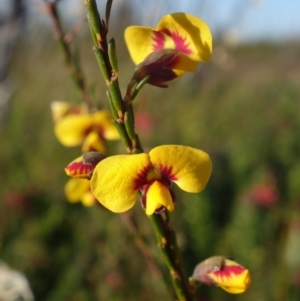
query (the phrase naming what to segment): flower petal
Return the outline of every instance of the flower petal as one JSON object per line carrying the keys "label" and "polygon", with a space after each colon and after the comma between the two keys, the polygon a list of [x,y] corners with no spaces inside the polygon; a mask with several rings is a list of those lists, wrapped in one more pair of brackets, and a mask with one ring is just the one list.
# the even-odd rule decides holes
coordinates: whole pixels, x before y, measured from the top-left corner
{"label": "flower petal", "polygon": [[90,185],[88,180],[84,179],[72,178],[66,184],[64,189],[67,200],[72,203],[79,202],[84,194],[88,191],[90,190]]}
{"label": "flower petal", "polygon": [[124,35],[126,44],[128,48],[129,52],[130,55],[133,61],[136,65],[142,62],[146,57],[149,54],[153,51],[153,39],[154,31],[153,29],[149,27],[139,26],[131,26],[127,28],[126,29]]}
{"label": "flower petal", "polygon": [[178,77],[184,75],[186,71],[187,72],[194,72],[197,70],[198,66],[198,62],[195,61],[191,59],[187,56],[181,53],[178,55],[178,59],[176,63],[170,66],[177,75]]}
{"label": "flower petal", "polygon": [[249,271],[242,266],[235,262],[226,258],[224,261],[224,266],[218,271],[212,272],[207,275],[219,286],[226,291],[233,294],[237,294],[242,293],[248,288],[251,283],[251,279]]}
{"label": "flower petal", "polygon": [[96,199],[90,190],[89,188],[89,191],[86,192],[82,195],[81,200],[83,205],[87,207],[93,206],[97,200]]}
{"label": "flower petal", "polygon": [[71,177],[77,178],[81,178],[90,179],[94,170],[96,165],[101,161],[108,157],[107,156],[107,155],[103,153],[97,152],[88,152],[86,153],[72,161],[65,169],[66,174]]}
{"label": "flower petal", "polygon": [[129,210],[135,203],[137,196],[137,191],[139,187],[137,187],[136,182],[140,174],[151,165],[148,154],[127,155],[116,155],[103,160],[96,166],[90,183],[92,192],[102,205],[113,212],[119,213]]}
{"label": "flower petal", "polygon": [[71,104],[67,102],[57,101],[53,101],[51,104],[51,108],[53,120],[55,122],[57,121],[68,113],[72,107],[72,105]]}
{"label": "flower petal", "polygon": [[160,208],[162,206],[166,207],[169,211],[173,211],[174,209],[174,204],[168,188],[164,185],[158,181],[154,181],[149,187],[146,193],[146,214],[148,215],[152,215],[155,211],[155,210]]}
{"label": "flower petal", "polygon": [[175,49],[189,56],[192,60],[205,62],[209,60],[211,56],[212,50],[212,38],[210,30],[206,23],[197,17],[189,14],[178,12],[180,13],[175,13],[164,16],[160,21],[156,29],[158,31],[163,32],[171,36],[175,44]]}
{"label": "flower petal", "polygon": [[51,104],[52,117],[53,117],[54,122],[56,122],[60,119],[68,114],[84,114],[88,113],[88,109],[86,105],[84,104],[80,105],[72,104],[68,102],[60,101],[53,101]]}
{"label": "flower petal", "polygon": [[211,174],[212,166],[210,158],[208,154],[200,150],[186,146],[174,145],[164,145],[152,149],[149,154],[151,162],[153,165],[161,169],[162,173],[179,186],[184,191],[195,193],[202,191],[205,187]]}
{"label": "flower petal", "polygon": [[93,120],[90,115],[86,114],[82,115],[77,115],[71,114],[73,115],[68,115],[57,122],[55,126],[55,133],[59,141],[64,145],[70,147],[76,146],[80,145],[83,141],[87,132],[93,124]]}
{"label": "flower petal", "polygon": [[88,163],[84,161],[84,156],[85,155],[81,156],[72,161],[65,169],[66,174],[71,177],[78,178],[89,179],[95,167],[95,165],[88,162]]}
{"label": "flower petal", "polygon": [[105,138],[109,140],[115,140],[120,139],[120,135],[115,127],[112,122],[113,116],[107,111],[102,110],[104,111],[99,111],[95,113],[91,116],[93,121],[93,124],[101,129],[101,135]]}
{"label": "flower petal", "polygon": [[82,146],[82,152],[85,153],[91,151],[95,151],[104,152],[106,151],[106,147],[104,142],[99,135],[99,133],[95,131],[91,131],[87,136]]}

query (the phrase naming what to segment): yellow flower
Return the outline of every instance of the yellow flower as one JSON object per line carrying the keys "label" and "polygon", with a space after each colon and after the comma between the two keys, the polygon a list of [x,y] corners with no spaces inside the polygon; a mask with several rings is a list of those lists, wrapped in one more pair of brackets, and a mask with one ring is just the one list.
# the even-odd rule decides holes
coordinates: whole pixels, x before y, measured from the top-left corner
{"label": "yellow flower", "polygon": [[209,258],[197,265],[194,271],[192,278],[193,278],[208,285],[213,285],[221,287],[224,290],[230,293],[235,294],[239,294],[245,292],[251,283],[251,277],[249,271],[239,264],[233,261],[222,256],[216,256]]}
{"label": "yellow flower", "polygon": [[[171,74],[166,74],[166,68],[172,69],[175,76],[180,76],[187,72],[196,72],[199,62],[205,62],[210,59],[212,51],[212,38],[210,30],[206,23],[197,17],[189,14],[179,12],[167,15],[162,18],[155,29],[149,27],[139,26],[130,26],[125,31],[125,41],[129,50],[130,56],[136,65],[141,64],[151,53],[160,52],[162,53],[150,59],[152,68],[151,67],[150,75],[156,74],[158,76],[157,66],[155,66],[156,72],[153,71],[154,61],[159,61],[164,69],[163,76],[165,81],[172,80]],[[167,53],[167,57],[165,50],[173,50],[173,53]],[[149,61],[147,64],[149,70]]]}
{"label": "yellow flower", "polygon": [[94,205],[97,200],[95,198],[90,189],[90,185],[88,180],[85,179],[73,178],[66,183],[65,188],[65,193],[66,197],[69,202],[73,203],[81,201],[83,205],[88,207]]}
{"label": "yellow flower", "polygon": [[173,194],[171,190],[171,182],[176,183],[182,190],[193,193],[197,193],[203,190],[209,179],[212,168],[210,157],[203,151],[189,147],[176,145],[166,145],[154,148],[148,154],[120,155],[112,156],[104,159],[96,165],[90,183],[92,192],[103,206],[112,211],[118,213],[127,211],[134,206],[139,192],[141,193],[142,203],[148,216],[156,212],[166,209],[173,212],[174,206]]}
{"label": "yellow flower", "polygon": [[[110,113],[106,111],[98,111],[94,113],[88,113],[83,110],[78,113],[73,113],[61,114],[64,115],[56,120],[55,127],[55,134],[58,139],[64,146],[73,147],[82,145],[82,152],[95,151],[105,152],[106,147],[103,138],[110,140],[114,140],[119,139],[119,135],[111,120],[112,118]],[[63,107],[61,107],[61,111],[63,112]]]}
{"label": "yellow flower", "polygon": [[79,105],[68,103],[70,102],[58,101],[53,101],[50,106],[51,106],[51,109],[53,120],[55,123],[63,117],[69,114],[79,114],[88,113],[88,109],[86,105],[84,104]]}

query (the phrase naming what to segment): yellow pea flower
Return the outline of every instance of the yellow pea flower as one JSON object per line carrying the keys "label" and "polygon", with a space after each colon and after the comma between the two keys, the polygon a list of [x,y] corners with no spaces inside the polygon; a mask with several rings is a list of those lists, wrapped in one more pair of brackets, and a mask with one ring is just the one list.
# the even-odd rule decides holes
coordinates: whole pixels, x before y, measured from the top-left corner
{"label": "yellow pea flower", "polygon": [[73,147],[82,145],[82,152],[95,151],[104,152],[106,149],[105,144],[103,139],[111,140],[115,140],[120,138],[118,133],[111,121],[112,117],[110,113],[104,110],[93,113],[88,113],[84,106],[73,106],[63,102],[60,103],[56,102],[52,104],[52,112],[55,123],[54,131],[57,138],[64,146]]}
{"label": "yellow pea flower", "polygon": [[[153,77],[154,85],[165,86],[164,84],[159,82],[154,76],[161,77],[160,82],[171,80],[182,75],[186,72],[196,72],[199,62],[206,62],[210,59],[212,51],[212,38],[210,30],[206,23],[197,17],[186,13],[179,12],[164,16],[160,21],[155,29],[143,26],[130,26],[125,31],[125,39],[131,58],[136,65],[143,64],[142,62],[148,57],[147,68],[147,72]],[[161,70],[158,70],[157,61],[161,66]],[[173,75],[166,71],[171,68]],[[144,75],[145,69],[143,65],[143,71],[140,72]],[[148,58],[154,53],[155,57]]]}
{"label": "yellow pea flower", "polygon": [[211,174],[212,166],[210,158],[205,152],[194,148],[177,145],[164,145],[152,149],[148,154],[144,153],[129,155],[117,155],[106,158],[99,162],[95,167],[90,182],[92,192],[102,205],[113,212],[119,213],[124,212],[133,207],[137,199],[138,193],[141,192],[142,204],[148,216],[155,212],[159,212],[166,208],[170,211],[174,211],[174,205],[173,194],[171,190],[171,182],[176,183],[182,190],[193,193],[198,193],[204,189]]}

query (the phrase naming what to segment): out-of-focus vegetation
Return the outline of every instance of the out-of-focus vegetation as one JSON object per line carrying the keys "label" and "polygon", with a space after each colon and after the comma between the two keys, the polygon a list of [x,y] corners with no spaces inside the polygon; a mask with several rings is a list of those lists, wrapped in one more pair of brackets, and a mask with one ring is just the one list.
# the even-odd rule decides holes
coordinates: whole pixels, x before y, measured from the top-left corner
{"label": "out-of-focus vegetation", "polygon": [[[191,275],[195,265],[207,257],[215,255],[227,255],[233,257],[251,271],[253,283],[247,292],[239,296],[232,296],[216,288],[202,287],[202,300],[295,301],[300,298],[300,159],[300,112],[299,61],[300,45],[294,44],[275,45],[259,44],[231,48],[216,44],[212,62],[201,66],[199,72],[171,82],[167,90],[146,86],[136,100],[135,108],[138,116],[137,130],[144,145],[149,149],[160,144],[184,144],[200,148],[211,154],[214,167],[212,177],[206,190],[198,195],[185,194],[174,188],[178,199],[175,212],[170,215],[178,237],[187,276]],[[30,281],[36,300],[50,301],[135,300],[173,300],[165,285],[169,278],[162,264],[148,220],[138,204],[132,211],[141,237],[149,247],[149,251],[162,271],[162,275],[148,268],[132,234],[127,229],[119,215],[107,211],[97,205],[88,209],[79,204],[69,204],[64,197],[63,188],[67,180],[63,168],[81,153],[79,149],[65,149],[54,137],[50,106],[53,99],[80,103],[80,98],[62,61],[62,56],[49,31],[41,29],[33,34],[19,38],[9,70],[15,91],[9,102],[6,118],[1,120],[0,137],[1,150],[0,155],[1,182],[0,189],[0,258],[26,275]],[[75,39],[84,72],[98,106],[107,108],[104,85],[92,51],[92,43],[88,33]],[[120,36],[116,35],[120,62],[120,80],[124,91],[134,69]],[[125,152],[121,144],[110,143],[111,153]]]}

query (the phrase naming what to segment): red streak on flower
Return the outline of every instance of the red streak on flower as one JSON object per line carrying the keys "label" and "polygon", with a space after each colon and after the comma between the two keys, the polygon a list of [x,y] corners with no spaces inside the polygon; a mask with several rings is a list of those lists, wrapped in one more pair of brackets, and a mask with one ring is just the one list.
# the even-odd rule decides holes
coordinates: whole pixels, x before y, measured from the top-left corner
{"label": "red streak on flower", "polygon": [[134,181],[134,185],[133,189],[136,190],[140,188],[148,183],[147,179],[147,175],[149,171],[152,167],[153,166],[149,165],[145,167],[137,174],[137,175]]}
{"label": "red streak on flower", "polygon": [[165,179],[167,179],[174,182],[175,180],[176,182],[177,178],[173,172],[173,168],[172,166],[168,166],[160,165],[159,168],[162,174],[162,178]]}
{"label": "red streak on flower", "polygon": [[153,50],[159,50],[164,49],[165,39],[164,35],[160,32],[156,31],[154,31],[153,42],[154,42],[152,46]]}
{"label": "red streak on flower", "polygon": [[172,32],[167,29],[164,29],[163,32],[172,38],[174,42],[175,46],[175,50],[179,50],[178,51],[187,55],[188,55],[192,54],[192,50],[189,47],[190,43],[185,40],[187,39],[183,37],[176,31],[174,31]]}
{"label": "red streak on flower", "polygon": [[83,177],[89,174],[94,170],[94,166],[88,163],[89,164],[86,164],[82,162],[73,162],[65,168],[67,175],[72,176],[79,177]]}
{"label": "red streak on flower", "polygon": [[170,186],[171,182],[172,181],[176,181],[177,179],[173,172],[173,168],[172,167],[164,166],[165,165],[155,166],[155,168],[159,169],[159,170],[161,174],[161,178],[150,180],[152,181],[147,180],[148,172],[149,174],[150,170],[154,168],[152,165],[148,165],[150,166],[145,167],[139,172],[134,181],[134,190],[140,189],[145,185],[150,184],[154,181],[156,180],[162,183],[168,187]]}
{"label": "red streak on flower", "polygon": [[241,266],[237,266],[234,265],[230,266],[226,266],[222,267],[219,271],[216,271],[211,274],[213,274],[217,277],[220,277],[222,279],[223,277],[230,278],[231,278],[232,274],[237,275],[238,275],[242,274],[245,270],[246,269]]}
{"label": "red streak on flower", "polygon": [[159,31],[154,31],[153,42],[154,42],[152,46],[153,50],[160,50],[166,48],[164,47],[165,43],[165,39],[164,34],[168,35],[174,42],[175,46],[175,50],[177,50],[177,51],[185,54],[188,55],[192,54],[192,50],[189,47],[190,43],[185,40],[187,39],[183,37],[176,31],[171,32],[169,29],[164,28],[163,30]]}

